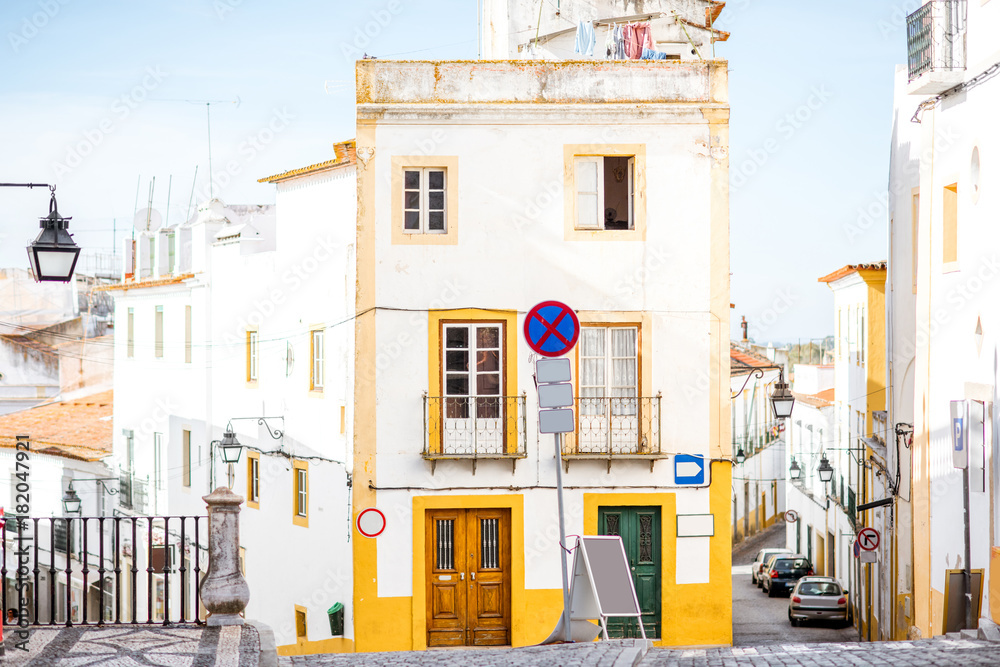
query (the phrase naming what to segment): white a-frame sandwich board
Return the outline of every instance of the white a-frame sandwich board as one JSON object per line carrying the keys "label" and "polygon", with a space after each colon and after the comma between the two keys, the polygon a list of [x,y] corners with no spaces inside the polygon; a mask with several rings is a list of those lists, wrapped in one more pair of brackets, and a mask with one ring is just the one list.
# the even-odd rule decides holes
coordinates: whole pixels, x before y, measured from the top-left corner
{"label": "white a-frame sandwich board", "polygon": [[600,620],[604,639],[608,640],[607,617],[637,617],[642,637],[646,639],[639,606],[624,547],[620,536],[579,536],[575,550],[571,594],[571,620]]}

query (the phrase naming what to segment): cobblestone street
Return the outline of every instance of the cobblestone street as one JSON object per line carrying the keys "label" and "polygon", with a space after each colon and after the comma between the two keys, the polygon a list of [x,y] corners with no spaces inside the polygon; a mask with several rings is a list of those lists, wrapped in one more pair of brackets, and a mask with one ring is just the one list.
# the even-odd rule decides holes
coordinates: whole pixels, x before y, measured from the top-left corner
{"label": "cobblestone street", "polygon": [[595,644],[484,650],[436,650],[419,652],[323,655],[279,658],[279,667],[398,667],[407,666],[424,667],[507,666],[520,667],[557,665],[561,667],[705,667],[771,666],[828,667],[877,665],[907,667],[935,667],[1000,664],[1000,644],[976,640],[933,639],[908,642],[779,644],[757,647],[679,650],[671,649],[651,649],[641,660],[631,642],[599,642]]}

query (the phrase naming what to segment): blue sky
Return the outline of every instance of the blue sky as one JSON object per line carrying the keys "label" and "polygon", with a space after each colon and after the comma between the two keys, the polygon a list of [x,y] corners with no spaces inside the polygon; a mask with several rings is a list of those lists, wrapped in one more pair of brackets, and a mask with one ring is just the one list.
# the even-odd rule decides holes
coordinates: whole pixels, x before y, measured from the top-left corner
{"label": "blue sky", "polygon": [[[70,227],[81,246],[111,250],[115,227],[120,240],[132,224],[138,183],[140,209],[146,206],[150,180],[155,176],[154,209],[168,213],[172,224],[186,219],[194,183],[195,201],[209,193],[206,101],[211,101],[214,194],[231,203],[273,203],[273,186],[258,184],[256,178],[332,158],[331,143],[354,136],[353,61],[362,53],[414,59],[474,58],[477,53],[477,3],[472,0],[383,0],[347,3],[294,0],[278,3],[255,0],[181,0],[145,2],[118,0],[5,0],[0,9],[0,182],[56,182],[61,213],[74,216]],[[885,203],[894,64],[905,62],[905,16],[919,1],[874,3],[851,0],[836,5],[772,0],[730,0],[717,26],[733,33],[715,54],[730,61],[732,195],[731,200],[733,334],[740,316],[746,314],[759,341],[820,337],[832,332],[832,297],[815,278],[845,264],[885,258]],[[45,191],[0,189],[0,266],[25,266],[24,244],[37,233],[36,219],[48,211]],[[861,207],[876,212],[874,224],[858,218]]]}

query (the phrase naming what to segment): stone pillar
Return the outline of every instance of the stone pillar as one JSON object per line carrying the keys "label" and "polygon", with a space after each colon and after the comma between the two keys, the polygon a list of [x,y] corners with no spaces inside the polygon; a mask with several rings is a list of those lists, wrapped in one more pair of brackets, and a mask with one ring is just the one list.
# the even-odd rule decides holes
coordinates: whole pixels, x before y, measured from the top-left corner
{"label": "stone pillar", "polygon": [[207,620],[208,626],[242,625],[245,621],[239,614],[245,609],[250,597],[249,587],[240,571],[239,562],[239,520],[240,506],[245,500],[225,487],[219,487],[209,495],[203,497],[208,509],[209,555],[209,568],[201,584],[201,600],[210,614]]}

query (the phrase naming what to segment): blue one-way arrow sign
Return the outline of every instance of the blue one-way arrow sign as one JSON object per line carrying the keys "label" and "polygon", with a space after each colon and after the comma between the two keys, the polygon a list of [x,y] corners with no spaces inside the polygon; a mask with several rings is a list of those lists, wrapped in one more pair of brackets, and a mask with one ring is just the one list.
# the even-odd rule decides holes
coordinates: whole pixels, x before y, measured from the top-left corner
{"label": "blue one-way arrow sign", "polygon": [[674,457],[675,476],[674,481],[676,486],[699,486],[708,484],[706,472],[706,466],[705,457],[698,455],[679,454]]}

